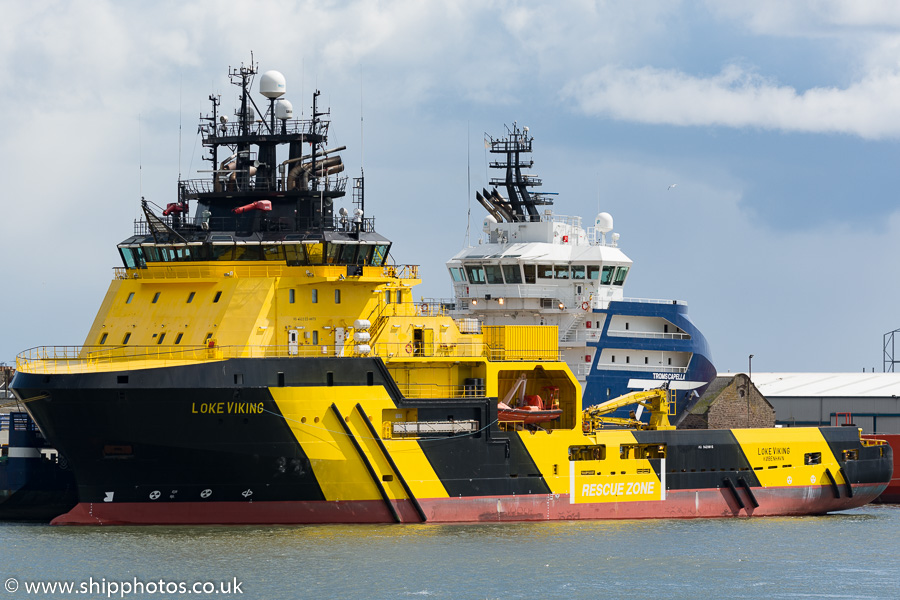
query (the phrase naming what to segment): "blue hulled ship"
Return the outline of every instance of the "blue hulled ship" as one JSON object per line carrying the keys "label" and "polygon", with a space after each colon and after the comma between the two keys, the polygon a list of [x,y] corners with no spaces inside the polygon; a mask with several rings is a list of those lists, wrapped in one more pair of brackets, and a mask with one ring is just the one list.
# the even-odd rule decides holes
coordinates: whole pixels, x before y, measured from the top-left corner
{"label": "blue hulled ship", "polygon": [[457,253],[447,264],[453,282],[456,316],[472,318],[473,325],[537,324],[557,327],[562,355],[584,388],[584,406],[595,404],[638,390],[647,390],[667,383],[676,393],[677,415],[699,397],[716,375],[707,341],[689,318],[685,301],[625,298],[624,287],[633,263],[618,246],[619,235],[613,232],[613,216],[601,211],[590,226],[583,226],[581,217],[559,215],[552,212],[553,195],[532,190],[542,185],[541,179],[524,171],[532,167],[533,138],[528,130],[514,124],[503,137],[487,137],[486,144],[494,157],[488,166],[504,173],[475,196],[486,211],[480,242]]}

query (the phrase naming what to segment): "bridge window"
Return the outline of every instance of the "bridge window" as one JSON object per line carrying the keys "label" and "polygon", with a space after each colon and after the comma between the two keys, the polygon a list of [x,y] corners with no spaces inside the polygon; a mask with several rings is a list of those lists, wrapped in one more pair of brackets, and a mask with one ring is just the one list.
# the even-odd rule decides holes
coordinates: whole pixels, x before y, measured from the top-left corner
{"label": "bridge window", "polygon": [[617,286],[622,286],[626,278],[628,271],[628,267],[618,267],[615,274],[615,279],[613,284]]}
{"label": "bridge window", "polygon": [[600,266],[596,265],[588,265],[587,268],[587,273],[588,279],[593,280],[598,280],[600,271]]}
{"label": "bridge window", "polygon": [[535,265],[528,264],[524,264],[523,267],[524,276],[526,284],[536,284],[536,270]]}
{"label": "bridge window", "polygon": [[250,246],[246,245],[241,245],[236,247],[234,260],[243,261],[257,261],[262,260],[262,247],[254,245]]}
{"label": "bridge window", "polygon": [[190,292],[186,303],[191,303],[193,300],[195,296],[195,292],[191,291],[193,292]]}
{"label": "bridge window", "polygon": [[507,284],[518,284],[522,283],[521,272],[518,265],[503,265],[502,269],[504,277]]}
{"label": "bridge window", "polygon": [[572,279],[579,280],[585,280],[585,266],[581,265],[572,266]]}
{"label": "bridge window", "polygon": [[306,244],[305,248],[309,265],[315,265],[322,264],[323,262],[324,244],[320,243],[314,243],[312,244]]}
{"label": "bridge window", "polygon": [[134,292],[131,292],[127,298],[126,300],[126,304],[130,304],[134,297]]}
{"label": "bridge window", "polygon": [[451,267],[449,270],[451,275],[452,280],[455,282],[464,282],[465,278],[463,270],[460,268],[455,267]]}
{"label": "bridge window", "polygon": [[101,345],[105,344],[105,342],[108,336],[108,333],[104,332],[101,336],[99,342],[100,346]]}
{"label": "bridge window", "polygon": [[163,343],[166,333],[164,332],[160,334],[157,340],[157,344],[160,345]]}
{"label": "bridge window", "polygon": [[553,265],[538,265],[538,277],[544,279],[553,279],[554,275],[554,269]]}
{"label": "bridge window", "polygon": [[234,246],[229,244],[215,244],[214,242],[211,252],[211,260],[228,261],[233,260]]}
{"label": "bridge window", "polygon": [[296,266],[301,264],[305,264],[306,261],[304,247],[300,244],[289,244],[283,247],[286,263],[290,266]]}
{"label": "bridge window", "polygon": [[344,245],[331,244],[327,244],[326,253],[326,264],[334,264],[338,263],[339,259],[340,252],[343,246]]}
{"label": "bridge window", "polygon": [[281,245],[263,245],[263,256],[265,260],[278,261],[285,260],[285,248]]}
{"label": "bridge window", "polygon": [[485,283],[485,275],[483,267],[479,265],[474,265],[465,267],[467,276],[469,283],[474,284],[481,284]]}
{"label": "bridge window", "polygon": [[147,263],[148,262],[160,262],[159,254],[156,247],[152,246],[147,246],[143,248]]}
{"label": "bridge window", "polygon": [[388,245],[376,245],[372,259],[372,266],[382,266],[386,259],[388,251]]}
{"label": "bridge window", "polygon": [[123,340],[122,344],[125,345],[127,345],[130,339],[131,333],[129,332],[127,332],[124,337]]}
{"label": "bridge window", "polygon": [[156,292],[153,298],[152,303],[157,303],[159,299],[161,294],[160,292]]}
{"label": "bridge window", "polygon": [[183,333],[179,332],[177,335],[174,343],[177,345],[179,344],[183,337]]}
{"label": "bridge window", "polygon": [[[355,264],[357,256],[359,249],[359,245],[355,244],[344,244],[342,250],[340,259],[342,264]],[[365,256],[364,252],[362,256]]]}
{"label": "bridge window", "polygon": [[614,271],[616,267],[610,266],[604,266],[602,269],[602,274],[601,278],[600,283],[604,285],[609,285],[612,281]]}
{"label": "bridge window", "polygon": [[217,291],[214,297],[213,302],[214,303],[218,303],[221,297],[222,293],[222,291]]}
{"label": "bridge window", "polygon": [[570,279],[570,271],[568,265],[557,265],[554,270],[556,279]]}
{"label": "bridge window", "polygon": [[120,248],[120,254],[126,267],[131,269],[136,268],[143,268],[146,266],[144,261],[143,254],[140,248]]}
{"label": "bridge window", "polygon": [[501,267],[498,265],[485,265],[484,268],[485,270],[486,280],[488,284],[504,284]]}

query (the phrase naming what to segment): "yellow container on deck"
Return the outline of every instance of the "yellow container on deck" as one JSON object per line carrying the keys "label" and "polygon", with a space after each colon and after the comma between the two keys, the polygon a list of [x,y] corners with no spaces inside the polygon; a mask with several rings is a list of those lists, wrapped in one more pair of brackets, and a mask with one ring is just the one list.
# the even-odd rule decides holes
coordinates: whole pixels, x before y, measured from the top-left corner
{"label": "yellow container on deck", "polygon": [[503,326],[483,326],[484,343],[488,346],[489,356],[492,360],[527,360],[531,361],[548,360],[559,360],[558,331],[557,326],[535,325],[528,326],[516,325],[505,325]]}

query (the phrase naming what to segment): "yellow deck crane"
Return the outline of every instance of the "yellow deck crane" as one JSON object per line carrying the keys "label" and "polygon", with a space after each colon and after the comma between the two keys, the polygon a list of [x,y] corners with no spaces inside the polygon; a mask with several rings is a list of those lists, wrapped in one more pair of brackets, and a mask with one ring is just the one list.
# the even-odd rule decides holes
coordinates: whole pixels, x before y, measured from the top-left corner
{"label": "yellow deck crane", "polygon": [[[610,425],[614,426],[648,430],[671,430],[676,428],[670,424],[669,418],[672,414],[669,410],[674,408],[674,403],[669,402],[669,391],[666,387],[629,393],[600,404],[589,407],[583,410],[583,426],[585,433],[591,433]],[[633,416],[626,418],[605,416],[618,409],[633,404],[638,404],[650,411],[650,418],[649,423],[644,423]]]}

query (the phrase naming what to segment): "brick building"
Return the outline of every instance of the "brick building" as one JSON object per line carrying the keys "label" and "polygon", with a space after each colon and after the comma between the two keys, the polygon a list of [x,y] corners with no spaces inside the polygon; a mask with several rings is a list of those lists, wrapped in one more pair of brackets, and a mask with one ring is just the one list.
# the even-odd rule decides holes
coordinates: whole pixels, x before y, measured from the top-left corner
{"label": "brick building", "polygon": [[677,423],[678,429],[721,429],[759,427],[775,427],[775,410],[771,403],[762,395],[746,374],[737,374],[717,377],[710,385],[702,397],[684,415]]}

